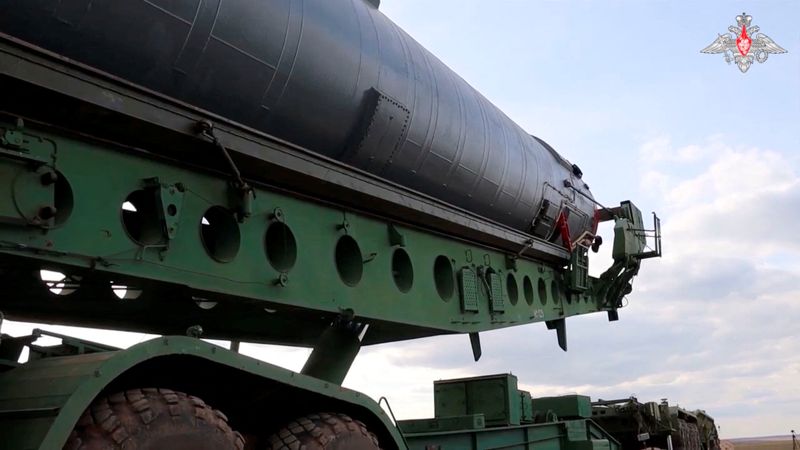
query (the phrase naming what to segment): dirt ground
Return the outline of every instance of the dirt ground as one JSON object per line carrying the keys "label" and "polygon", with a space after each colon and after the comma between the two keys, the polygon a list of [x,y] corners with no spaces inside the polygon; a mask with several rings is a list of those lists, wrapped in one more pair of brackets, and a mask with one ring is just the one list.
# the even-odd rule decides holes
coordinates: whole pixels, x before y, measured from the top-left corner
{"label": "dirt ground", "polygon": [[[732,450],[792,450],[792,444],[791,437],[787,437],[786,439],[781,438],[760,440],[758,439],[745,439],[723,440],[721,446],[723,450],[729,449]],[[726,443],[731,446],[729,448]]]}

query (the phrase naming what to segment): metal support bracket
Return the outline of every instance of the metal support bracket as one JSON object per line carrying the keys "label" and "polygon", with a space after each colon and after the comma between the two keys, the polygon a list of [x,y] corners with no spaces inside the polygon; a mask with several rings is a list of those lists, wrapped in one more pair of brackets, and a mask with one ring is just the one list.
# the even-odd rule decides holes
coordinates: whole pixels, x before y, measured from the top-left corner
{"label": "metal support bracket", "polygon": [[20,118],[16,118],[16,129],[6,129],[2,136],[0,136],[0,145],[17,150],[26,152],[30,150],[24,147],[24,133],[22,130],[24,127],[24,121]]}
{"label": "metal support bracket", "polygon": [[474,331],[473,333],[469,333],[469,335],[473,356],[476,363],[480,359],[482,355],[482,351],[479,333]]}
{"label": "metal support bracket", "polygon": [[209,120],[203,120],[198,123],[198,134],[211,141],[222,154],[231,170],[233,177],[231,184],[234,190],[234,195],[236,198],[236,212],[237,220],[242,223],[253,214],[253,202],[255,198],[255,191],[242,177],[240,171],[227,149],[215,135],[213,125]]}
{"label": "metal support bracket", "polygon": [[405,245],[405,239],[403,235],[399,232],[394,224],[391,224],[388,226],[389,242],[391,246],[395,246],[404,247]]}
{"label": "metal support bracket", "polygon": [[170,184],[161,183],[157,177],[144,179],[145,188],[157,190],[157,199],[160,207],[159,211],[164,231],[169,240],[174,239],[177,235],[185,189],[182,183]]}
{"label": "metal support bracket", "polygon": [[330,327],[323,332],[301,371],[302,374],[311,376],[322,380],[341,385],[361,348],[361,342],[368,328],[367,324],[355,322],[352,311],[345,311],[331,323]]}
{"label": "metal support bracket", "polygon": [[548,329],[552,330],[555,329],[557,335],[558,345],[563,351],[567,351],[567,339],[565,323],[565,318],[550,320],[545,322]]}

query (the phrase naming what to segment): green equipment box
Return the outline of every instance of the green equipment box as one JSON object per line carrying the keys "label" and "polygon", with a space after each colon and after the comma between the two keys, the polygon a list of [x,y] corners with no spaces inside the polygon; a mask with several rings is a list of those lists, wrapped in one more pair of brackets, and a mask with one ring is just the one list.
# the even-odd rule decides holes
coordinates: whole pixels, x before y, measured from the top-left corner
{"label": "green equipment box", "polygon": [[484,414],[486,426],[496,426],[519,425],[523,416],[521,396],[518,387],[518,381],[516,376],[509,374],[500,374],[478,377],[438,381],[434,382],[435,418]]}
{"label": "green equipment box", "polygon": [[556,414],[559,418],[591,418],[592,414],[591,402],[589,396],[577,395],[574,394],[561,396],[536,398],[532,399],[533,409],[536,412],[544,412],[551,411]]}

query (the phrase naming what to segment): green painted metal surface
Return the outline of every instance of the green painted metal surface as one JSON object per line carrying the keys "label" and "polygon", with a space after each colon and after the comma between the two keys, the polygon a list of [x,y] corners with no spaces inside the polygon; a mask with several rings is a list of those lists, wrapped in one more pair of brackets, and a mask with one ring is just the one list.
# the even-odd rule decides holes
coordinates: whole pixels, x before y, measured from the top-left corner
{"label": "green painted metal surface", "polygon": [[471,430],[476,430],[486,428],[486,421],[483,413],[460,416],[438,417],[427,419],[414,419],[397,421],[397,425],[403,434],[407,434],[439,432],[448,431]]}
{"label": "green painted metal surface", "polygon": [[526,450],[620,450],[619,443],[589,420],[573,420],[540,424],[453,431],[448,432],[406,433],[405,437],[411,450],[497,450],[501,449]]}
{"label": "green painted metal surface", "polygon": [[494,375],[448,380],[434,381],[434,391],[435,417],[440,418],[454,416],[464,416],[474,414],[483,414],[487,425],[493,426],[502,425],[520,425],[522,417],[522,406],[519,398],[518,381],[516,376],[509,374]]}
{"label": "green painted metal surface", "polygon": [[[8,184],[0,198],[4,222],[26,222],[26,226],[0,225],[0,250],[3,266],[52,268],[72,277],[74,292],[59,297],[38,286],[24,285],[25,277],[16,273],[12,289],[17,295],[0,300],[0,307],[9,317],[154,332],[159,334],[180,333],[191,325],[201,325],[207,336],[311,345],[334,316],[346,311],[372,324],[363,341],[367,344],[437,334],[482,331],[616,308],[589,292],[568,292],[564,273],[557,267],[520,257],[513,268],[506,267],[508,254],[369,215],[263,187],[256,188],[250,218],[239,221],[235,214],[237,205],[226,177],[61,135],[32,124],[22,128],[6,122],[0,130],[22,133],[22,144],[0,143],[0,177]],[[137,299],[120,300],[112,295],[112,283],[142,293]],[[42,187],[29,179],[41,180],[43,170],[57,174],[58,182]],[[46,220],[33,205],[52,205],[57,212]],[[196,308],[197,301],[225,303],[219,309],[206,311]],[[455,283],[457,271],[463,275],[457,289]],[[305,320],[300,329],[291,320]],[[56,301],[60,298],[71,298],[68,304]],[[545,286],[538,291],[523,286]],[[165,312],[153,316],[153,307]]]}
{"label": "green painted metal surface", "polygon": [[[381,434],[383,448],[403,448],[402,439],[388,417],[373,400],[359,393],[310,377],[301,375],[227,350],[200,340],[186,337],[163,337],[139,344],[126,350],[63,357],[47,358],[26,364],[19,368],[0,374],[0,441],[4,449],[24,450],[33,449],[50,450],[61,449],[80,415],[96,396],[110,387],[118,386],[125,374],[140,365],[169,358],[180,358],[181,364],[188,365],[188,361],[196,359],[215,367],[225,368],[263,380],[269,380],[273,389],[279,386],[310,392],[336,402],[342,410],[348,408],[361,415],[360,420],[370,423],[372,431]],[[261,409],[254,400],[268,392],[265,386],[262,391],[252,391],[248,414],[258,415]],[[235,391],[230,385],[235,378],[213,380],[222,396]],[[200,382],[212,382],[205,373],[174,374],[188,378],[196,378]],[[263,410],[274,409],[275,405],[266,405]],[[232,424],[238,419],[230,412]]]}
{"label": "green painted metal surface", "polygon": [[521,417],[521,421],[524,423],[532,422],[534,417],[533,413],[532,404],[532,400],[530,392],[526,391],[519,391],[520,399]]}
{"label": "green painted metal surface", "polygon": [[534,398],[532,402],[532,407],[534,411],[553,411],[558,417],[571,418],[588,418],[592,417],[592,410],[590,398],[588,396],[574,395],[568,395],[552,397],[542,397]]}
{"label": "green painted metal surface", "polygon": [[[399,421],[398,426],[403,432],[410,449],[440,450],[497,449],[539,449],[543,448],[584,450],[599,449],[618,450],[619,442],[588,418],[592,415],[588,397],[575,395],[531,399],[530,393],[519,390],[517,377],[509,373],[483,376],[434,381],[435,418]],[[541,414],[535,410],[545,408],[548,414]]]}

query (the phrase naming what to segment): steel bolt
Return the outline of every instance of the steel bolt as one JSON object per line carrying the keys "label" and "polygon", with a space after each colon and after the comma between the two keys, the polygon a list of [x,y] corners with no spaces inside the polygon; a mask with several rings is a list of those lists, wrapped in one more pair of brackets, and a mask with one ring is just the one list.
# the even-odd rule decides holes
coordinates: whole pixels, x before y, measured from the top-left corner
{"label": "steel bolt", "polygon": [[288,275],[285,273],[281,273],[275,281],[274,280],[275,285],[279,286],[284,287],[288,284]]}

